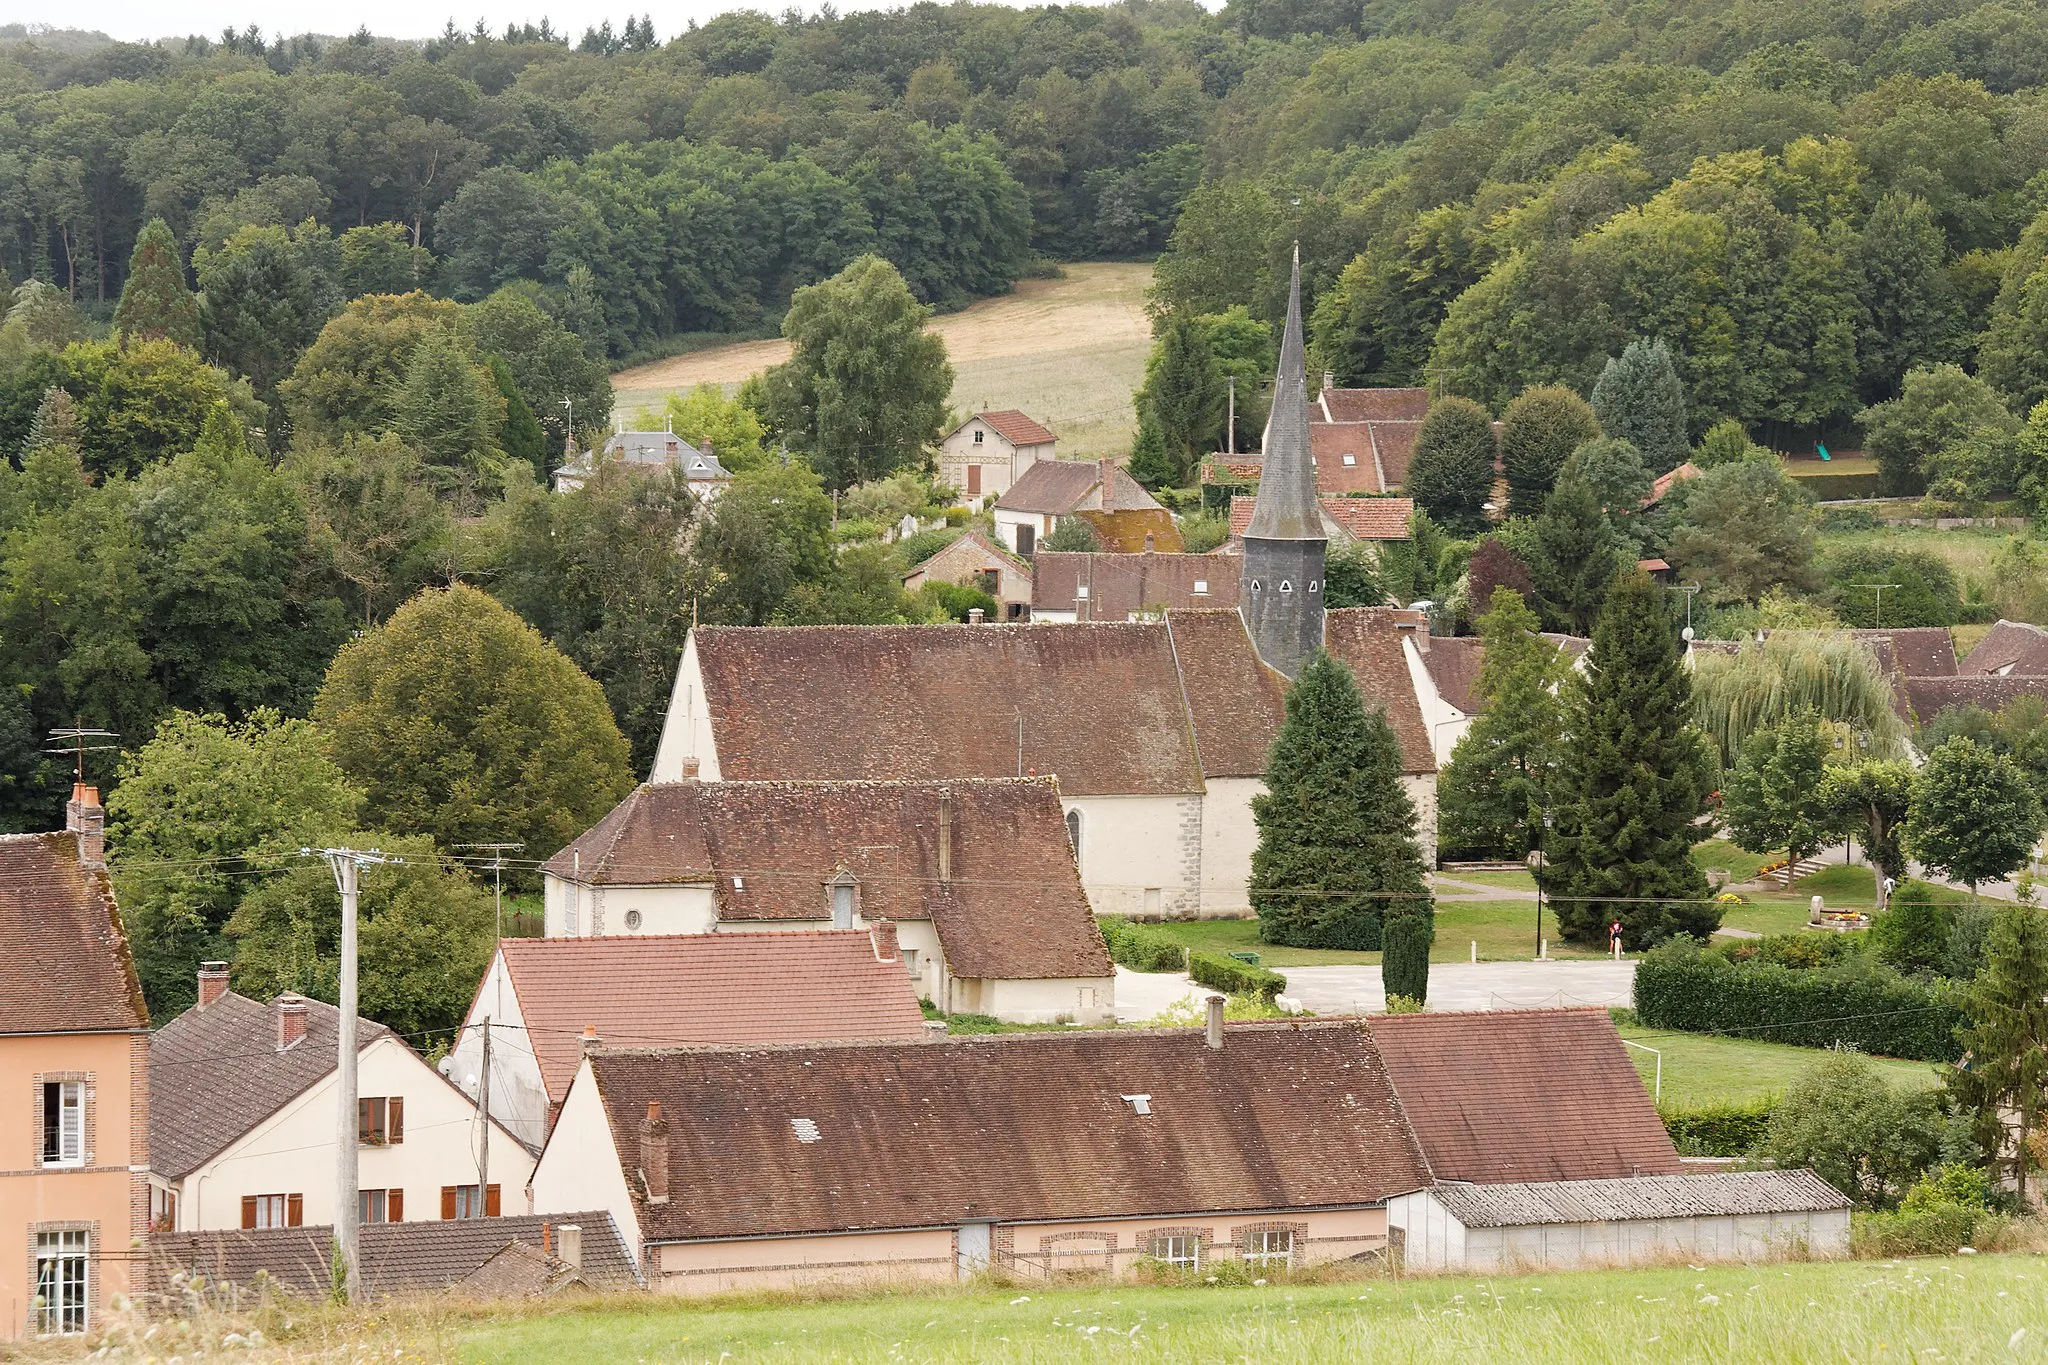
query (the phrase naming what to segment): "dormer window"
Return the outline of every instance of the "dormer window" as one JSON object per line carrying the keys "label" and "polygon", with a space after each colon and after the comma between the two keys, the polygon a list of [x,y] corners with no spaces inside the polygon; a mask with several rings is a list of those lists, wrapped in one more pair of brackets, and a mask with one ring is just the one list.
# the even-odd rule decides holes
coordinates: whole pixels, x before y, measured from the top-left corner
{"label": "dormer window", "polygon": [[853,929],[858,906],[859,881],[849,872],[843,869],[827,884],[832,923],[835,929]]}

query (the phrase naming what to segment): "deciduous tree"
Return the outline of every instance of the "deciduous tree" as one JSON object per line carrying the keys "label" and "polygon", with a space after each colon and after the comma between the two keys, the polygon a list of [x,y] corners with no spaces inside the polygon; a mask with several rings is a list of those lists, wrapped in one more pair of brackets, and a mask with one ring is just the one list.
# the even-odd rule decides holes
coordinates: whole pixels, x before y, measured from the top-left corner
{"label": "deciduous tree", "polygon": [[1485,409],[1468,399],[1448,397],[1434,401],[1416,436],[1414,451],[1402,488],[1427,514],[1455,534],[1469,533],[1485,525],[1485,507],[1493,491],[1496,448],[1491,421]]}
{"label": "deciduous tree", "polygon": [[1573,390],[1560,386],[1533,386],[1524,390],[1502,413],[1501,450],[1504,471],[1509,487],[1509,513],[1517,517],[1538,515],[1567,457],[1577,448],[1603,434],[1591,407]]}
{"label": "deciduous tree", "polygon": [[1793,867],[1824,845],[1838,830],[1838,822],[1823,790],[1830,745],[1816,712],[1803,709],[1752,732],[1741,748],[1740,757],[1723,788],[1722,817],[1737,846],[1760,854],[1784,848]]}
{"label": "deciduous tree", "polygon": [[2025,775],[2010,758],[1960,735],[1941,744],[1930,755],[1914,788],[1905,834],[1905,847],[1917,860],[1974,889],[1981,881],[1999,879],[2024,864],[2043,827],[2043,809]]}

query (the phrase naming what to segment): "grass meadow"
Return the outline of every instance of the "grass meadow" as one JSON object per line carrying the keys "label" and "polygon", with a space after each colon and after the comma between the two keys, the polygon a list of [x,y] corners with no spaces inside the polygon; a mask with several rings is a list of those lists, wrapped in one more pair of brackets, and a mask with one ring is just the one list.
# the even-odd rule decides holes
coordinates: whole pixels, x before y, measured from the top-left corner
{"label": "grass meadow", "polygon": [[[1796,1080],[1813,1067],[1822,1055],[1818,1050],[1766,1042],[1624,1025],[1618,1029],[1625,1040],[1659,1050],[1662,1062],[1662,1089],[1657,1102],[1666,1111],[1691,1111],[1727,1105],[1745,1105],[1784,1094]],[[1939,1081],[1931,1064],[1887,1058],[1871,1058],[1872,1062],[1892,1084],[1932,1087]],[[1631,1047],[1630,1054],[1647,1089],[1655,1084],[1658,1056]]]}

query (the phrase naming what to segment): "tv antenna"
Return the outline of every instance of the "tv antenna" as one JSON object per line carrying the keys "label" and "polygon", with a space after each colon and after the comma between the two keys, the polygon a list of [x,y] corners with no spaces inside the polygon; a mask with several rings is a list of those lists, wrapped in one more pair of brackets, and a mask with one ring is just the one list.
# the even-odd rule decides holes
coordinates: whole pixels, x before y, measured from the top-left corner
{"label": "tv antenna", "polygon": [[83,784],[84,780],[83,771],[84,753],[119,749],[117,744],[88,742],[93,741],[118,739],[117,733],[101,729],[80,726],[62,727],[51,730],[48,738],[59,747],[48,748],[43,752],[74,756],[77,783]]}

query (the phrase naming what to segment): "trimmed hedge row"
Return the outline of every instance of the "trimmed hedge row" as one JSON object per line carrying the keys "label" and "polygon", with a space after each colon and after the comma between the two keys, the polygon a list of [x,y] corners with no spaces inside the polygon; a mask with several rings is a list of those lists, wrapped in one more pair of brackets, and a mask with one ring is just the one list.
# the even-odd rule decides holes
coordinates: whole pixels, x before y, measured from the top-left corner
{"label": "trimmed hedge row", "polygon": [[1191,952],[1188,956],[1188,973],[1197,983],[1229,995],[1246,995],[1270,1001],[1277,997],[1285,985],[1284,978],[1279,974],[1259,966],[1241,962],[1223,955],[1203,952]]}
{"label": "trimmed hedge row", "polygon": [[1660,1115],[1669,1134],[1682,1156],[1742,1157],[1766,1137],[1777,1102],[1774,1098],[1744,1105],[1729,1104],[1694,1110],[1667,1112]]}
{"label": "trimmed hedge row", "polygon": [[1846,1046],[1871,1054],[1939,1062],[1951,1061],[1959,1054],[1954,1034],[1964,1020],[1952,986],[1924,986],[1894,976],[1847,978],[1820,971],[1801,971],[1769,963],[1734,964],[1715,954],[1662,948],[1643,957],[1636,970],[1634,988],[1636,1014],[1642,1025],[1820,1048]]}
{"label": "trimmed hedge row", "polygon": [[1113,961],[1134,971],[1155,972],[1178,972],[1184,969],[1185,949],[1170,937],[1127,920],[1111,918],[1100,921],[1100,928]]}
{"label": "trimmed hedge row", "polygon": [[1880,496],[1883,490],[1882,475],[1877,472],[1858,473],[1797,474],[1792,477],[1798,486],[1807,490],[1818,500],[1827,501],[1872,498]]}

